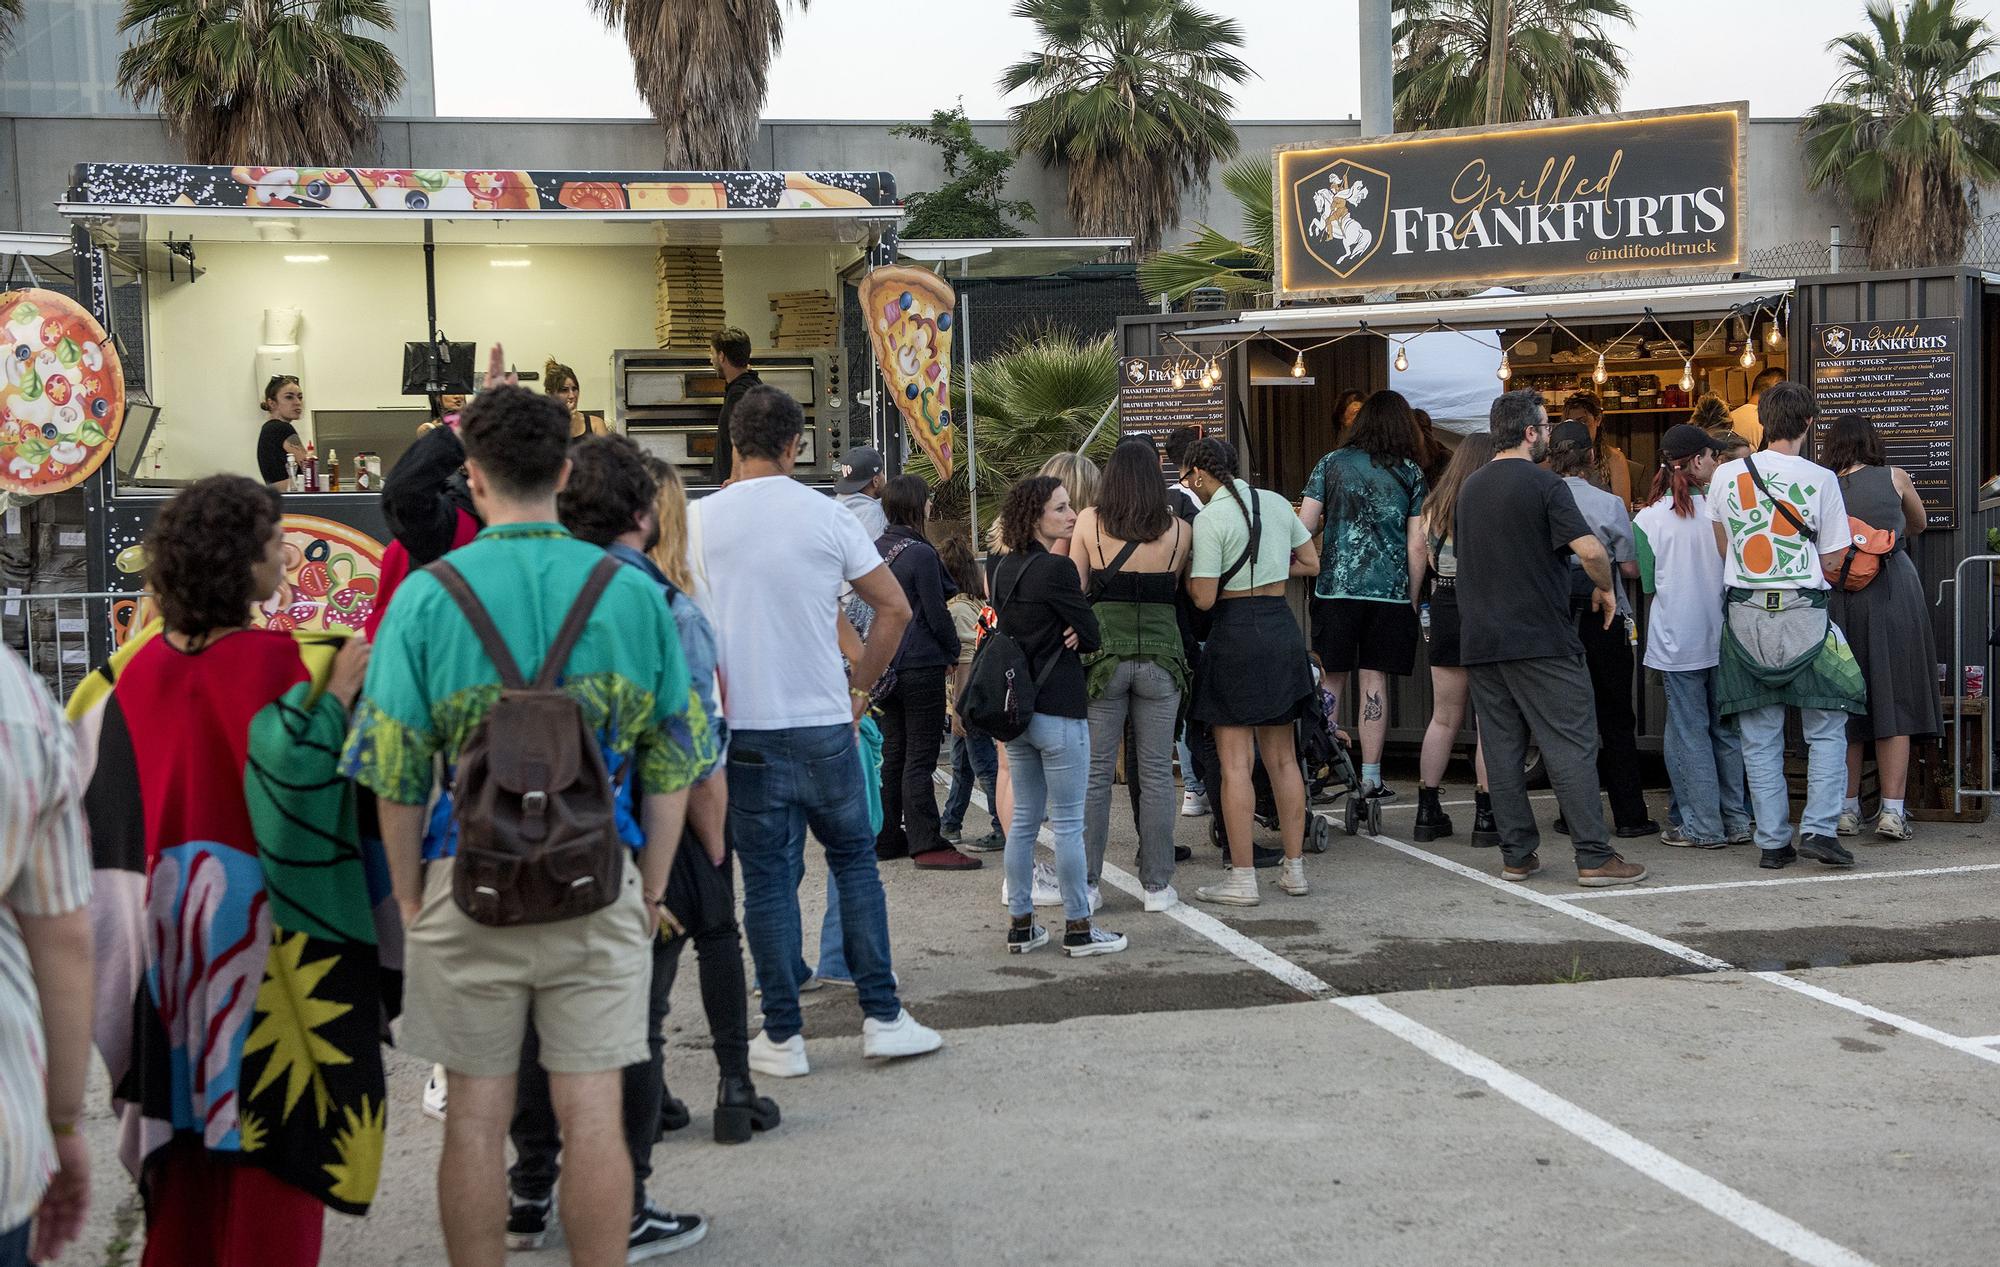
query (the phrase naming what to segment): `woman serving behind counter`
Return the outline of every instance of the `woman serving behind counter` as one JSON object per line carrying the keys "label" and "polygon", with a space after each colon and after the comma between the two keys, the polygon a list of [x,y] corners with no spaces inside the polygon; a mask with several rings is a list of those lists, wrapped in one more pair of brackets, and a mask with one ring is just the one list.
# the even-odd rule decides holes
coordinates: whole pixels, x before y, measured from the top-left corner
{"label": "woman serving behind counter", "polygon": [[294,425],[303,415],[303,392],[298,377],[290,375],[276,375],[269,380],[263,394],[262,406],[267,416],[260,431],[256,453],[260,479],[267,485],[282,488],[289,487],[290,477],[286,461],[288,455],[302,467],[306,459],[306,448]]}
{"label": "woman serving behind counter", "polygon": [[551,357],[544,363],[543,380],[545,394],[555,397],[565,405],[570,414],[570,438],[574,439],[590,434],[604,434],[607,429],[601,416],[579,412],[578,406],[580,395],[579,381],[574,370]]}

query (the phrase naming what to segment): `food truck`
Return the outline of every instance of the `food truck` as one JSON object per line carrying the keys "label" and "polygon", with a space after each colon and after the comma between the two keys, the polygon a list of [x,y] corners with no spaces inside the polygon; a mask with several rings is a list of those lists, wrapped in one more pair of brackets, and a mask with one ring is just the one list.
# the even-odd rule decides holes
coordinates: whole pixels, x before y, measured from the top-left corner
{"label": "food truck", "polygon": [[[1746,404],[1757,372],[1772,367],[1814,389],[1824,418],[1861,410],[1874,418],[1891,462],[1909,471],[1929,510],[1929,529],[1912,547],[1931,599],[1937,647],[1911,650],[1939,664],[1948,727],[1971,668],[1976,686],[1989,668],[1993,585],[1983,565],[1960,570],[1961,560],[1985,554],[2000,511],[2000,276],[1954,267],[1909,272],[1760,277],[1744,272],[1746,105],[1734,104],[1286,147],[1274,152],[1275,281],[1272,306],[1229,313],[1147,315],[1120,321],[1127,428],[1196,423],[1235,439],[1251,479],[1296,500],[1317,460],[1340,441],[1333,407],[1344,390],[1403,389],[1415,407],[1433,407],[1441,439],[1485,427],[1484,409],[1430,395],[1417,383],[1422,359],[1441,346],[1481,363],[1488,391],[1538,389],[1557,418],[1569,393],[1592,390],[1605,402],[1602,436],[1629,459],[1634,500],[1645,503],[1662,434],[1708,392],[1733,410]],[[1391,741],[1417,743],[1430,716],[1428,673],[1392,681]],[[1990,787],[1984,699],[1966,699],[1960,742],[1974,786]],[[1658,750],[1665,709],[1659,687],[1639,691],[1641,746]]]}
{"label": "food truck", "polygon": [[261,618],[279,628],[358,628],[369,611],[386,532],[377,481],[357,477],[387,471],[437,411],[425,387],[474,390],[478,382],[454,382],[498,342],[526,385],[536,387],[545,359],[574,368],[582,411],[674,463],[697,491],[709,485],[723,383],[711,359],[710,335],[728,325],[748,332],[761,379],[798,397],[806,419],[799,478],[830,484],[846,447],[882,444],[900,425],[870,384],[876,355],[852,295],[878,264],[893,263],[901,207],[892,175],[881,172],[644,172],[187,166],[79,164],[60,211],[70,221],[76,290],[122,360],[126,393],[118,422],[76,434],[91,453],[68,465],[48,459],[43,443],[8,450],[19,492],[40,494],[33,509],[74,529],[77,575],[62,589],[134,596],[110,602],[109,634],[90,620],[91,648],[68,650],[76,665],[92,663],[143,619],[141,539],[156,509],[177,487],[214,472],[254,475],[264,384],[276,374],[297,377],[306,397],[298,432],[313,448],[328,488],[287,494],[288,578]]}

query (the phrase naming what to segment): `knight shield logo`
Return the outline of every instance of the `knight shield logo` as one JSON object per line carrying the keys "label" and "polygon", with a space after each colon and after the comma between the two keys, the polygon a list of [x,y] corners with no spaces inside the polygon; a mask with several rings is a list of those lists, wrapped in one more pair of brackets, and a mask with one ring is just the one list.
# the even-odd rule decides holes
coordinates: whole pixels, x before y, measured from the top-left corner
{"label": "knight shield logo", "polygon": [[1140,359],[1134,359],[1127,365],[1126,372],[1128,382],[1135,386],[1144,386],[1147,380],[1148,370],[1146,362]]}
{"label": "knight shield logo", "polygon": [[1371,258],[1385,240],[1390,204],[1390,178],[1387,173],[1341,157],[1306,174],[1292,183],[1294,222],[1300,226],[1300,241],[1309,255],[1344,281]]}
{"label": "knight shield logo", "polygon": [[1834,326],[1823,329],[1820,333],[1820,341],[1826,354],[1833,357],[1839,357],[1847,354],[1851,345],[1850,331],[1846,327]]}

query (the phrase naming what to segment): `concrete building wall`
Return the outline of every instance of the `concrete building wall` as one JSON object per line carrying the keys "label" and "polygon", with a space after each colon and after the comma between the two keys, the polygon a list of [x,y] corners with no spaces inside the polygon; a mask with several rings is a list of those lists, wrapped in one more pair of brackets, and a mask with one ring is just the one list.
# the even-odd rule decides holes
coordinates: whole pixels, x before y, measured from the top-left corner
{"label": "concrete building wall", "polygon": [[[662,157],[653,124],[641,120],[387,119],[369,161],[387,166],[495,167],[654,170]],[[0,116],[0,227],[52,230],[63,226],[52,208],[67,186],[71,166],[78,161],[175,162],[180,158],[155,117]],[[936,187],[943,175],[933,146],[889,135],[889,121],[773,121],[761,125],[751,162],[770,169],[890,170],[904,194]],[[1851,217],[1831,194],[1808,192],[1795,119],[1753,120],[1748,147],[1748,239],[1753,252],[1799,242],[1825,243],[1831,226],[1840,225],[1852,241]],[[1016,168],[1008,196],[1033,202],[1040,216],[1031,231],[1052,236],[1073,232],[1061,171],[1024,157]],[[1239,122],[1239,152],[1253,152],[1284,143],[1343,139],[1358,134],[1358,124],[1348,121]],[[1230,235],[1242,228],[1234,202],[1221,188],[1218,164],[1207,196],[1192,195],[1182,207],[1182,238],[1201,220]],[[1003,147],[1010,139],[1005,122],[978,122],[975,131],[986,144]]]}

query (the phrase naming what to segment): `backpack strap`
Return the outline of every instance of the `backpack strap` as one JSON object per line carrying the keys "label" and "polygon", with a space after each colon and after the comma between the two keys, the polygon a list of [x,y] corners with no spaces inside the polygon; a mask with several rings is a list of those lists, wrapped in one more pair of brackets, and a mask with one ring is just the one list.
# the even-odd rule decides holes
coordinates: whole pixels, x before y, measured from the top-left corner
{"label": "backpack strap", "polygon": [[569,610],[544,660],[534,684],[534,689],[547,691],[553,689],[600,598],[623,564],[607,553],[593,568]]}
{"label": "backpack strap", "polygon": [[[1228,585],[1246,564],[1250,563],[1259,549],[1261,530],[1261,498],[1257,489],[1252,488],[1249,500],[1250,510],[1248,542],[1242,556],[1222,574],[1218,581],[1218,596],[1226,591]],[[1255,584],[1255,570],[1253,566],[1252,571],[1252,588]]]}
{"label": "backpack strap", "polygon": [[449,561],[441,559],[423,569],[436,579],[459,607],[500,677],[502,687],[511,691],[524,689],[527,684],[516,662],[486,608],[472,591],[462,575]]}
{"label": "backpack strap", "polygon": [[1753,455],[1744,458],[1747,470],[1756,486],[1763,495],[1773,502],[1774,507],[1791,525],[1798,532],[1810,542],[1817,546],[1817,534],[1804,523],[1788,502],[1775,496],[1766,484],[1756,467]]}

